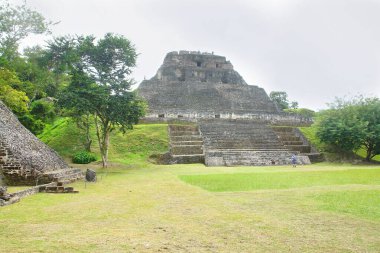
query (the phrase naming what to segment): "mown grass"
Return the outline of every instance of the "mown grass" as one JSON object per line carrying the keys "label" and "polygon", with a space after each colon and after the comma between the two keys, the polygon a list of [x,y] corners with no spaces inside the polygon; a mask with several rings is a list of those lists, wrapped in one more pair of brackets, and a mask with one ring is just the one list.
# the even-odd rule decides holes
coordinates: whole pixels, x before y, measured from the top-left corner
{"label": "mown grass", "polygon": [[[81,192],[76,194],[37,194],[24,199],[20,203],[0,208],[0,252],[209,252],[379,252],[380,248],[379,191],[380,193],[379,167],[342,165],[338,166],[325,163],[319,165],[301,166],[294,169],[287,166],[261,167],[206,167],[200,164],[163,166],[146,164],[142,167],[131,167],[127,165],[98,170],[98,182],[85,185],[82,181],[71,185]],[[253,190],[215,192],[207,191],[184,182],[178,178],[189,177],[189,173],[193,177],[199,175],[198,179],[210,176],[228,178],[234,185],[230,184],[227,188],[241,188],[247,178],[256,180],[262,185]]]}
{"label": "mown grass", "polygon": [[[145,161],[151,152],[165,152],[168,148],[167,126],[163,124],[141,124],[125,135],[114,132],[111,140],[110,159],[113,164],[107,169],[100,169],[95,163],[82,168],[96,168],[99,182],[87,184],[81,181],[70,185],[80,192],[76,194],[50,194],[42,193],[28,197],[13,205],[0,208],[0,252],[184,252],[368,252],[380,252],[380,221],[379,216],[380,166],[359,166],[325,163],[294,168],[287,166],[249,167],[206,167],[202,164],[180,165],[152,165]],[[41,137],[45,142],[67,158],[71,156],[74,149],[81,150],[82,133],[67,119],[60,119],[46,130]],[[201,188],[200,182],[211,189]],[[98,149],[94,143],[94,153]]]}
{"label": "mown grass", "polygon": [[193,175],[181,175],[179,178],[188,183],[202,188],[209,191],[219,192],[228,191],[244,191],[270,189],[284,189],[305,187],[329,185],[340,185],[353,184],[376,185],[380,184],[380,169],[364,169],[360,170],[349,170],[327,171],[314,171],[292,172],[260,173],[247,173],[225,174]]}
{"label": "mown grass", "polygon": [[[150,154],[157,153],[165,153],[168,149],[168,145],[167,124],[141,124],[134,126],[134,130],[129,130],[124,134],[116,129],[111,133],[109,153],[109,160],[113,162],[128,164],[129,163],[145,163]],[[55,150],[62,156],[69,160],[75,152],[80,151],[84,149],[83,143],[84,139],[84,135],[83,131],[76,127],[75,123],[67,118],[60,118],[51,125],[48,125],[45,129],[43,133],[38,136],[45,143]],[[91,137],[93,141],[92,146],[92,152],[96,154],[100,160],[99,148],[95,130],[92,126],[91,131]]]}
{"label": "mown grass", "polygon": [[380,189],[378,190],[371,190],[349,191],[351,190],[343,191],[334,191],[326,193],[316,195],[312,196],[318,203],[319,207],[323,210],[336,212],[344,214],[348,214],[370,220],[380,220]]}

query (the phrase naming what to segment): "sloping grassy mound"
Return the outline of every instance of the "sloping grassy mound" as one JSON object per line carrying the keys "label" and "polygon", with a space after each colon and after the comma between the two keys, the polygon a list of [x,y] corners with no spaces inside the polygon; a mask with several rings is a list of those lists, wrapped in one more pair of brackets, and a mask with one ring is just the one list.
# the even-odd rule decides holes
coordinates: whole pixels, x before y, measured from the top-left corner
{"label": "sloping grassy mound", "polygon": [[244,191],[270,189],[284,189],[306,187],[332,185],[347,185],[351,184],[374,185],[380,185],[380,169],[363,169],[359,170],[356,169],[352,170],[326,171],[283,172],[271,173],[247,173],[225,174],[188,175],[179,176],[180,179],[190,184],[201,187],[206,190],[214,192],[235,191]]}
{"label": "sloping grassy mound", "polygon": [[[109,158],[110,162],[129,163],[144,162],[152,153],[165,153],[168,149],[168,143],[167,124],[142,124],[134,126],[134,129],[128,131],[124,134],[116,130],[111,133],[111,138],[109,152]],[[55,150],[62,156],[66,158],[71,158],[74,153],[84,149],[82,142],[83,143],[85,136],[83,131],[76,127],[76,124],[68,118],[60,118],[54,122],[54,124],[47,126],[42,134],[38,136],[45,143]],[[92,146],[92,151],[100,157],[98,143],[94,127],[91,131],[91,136],[93,141]]]}

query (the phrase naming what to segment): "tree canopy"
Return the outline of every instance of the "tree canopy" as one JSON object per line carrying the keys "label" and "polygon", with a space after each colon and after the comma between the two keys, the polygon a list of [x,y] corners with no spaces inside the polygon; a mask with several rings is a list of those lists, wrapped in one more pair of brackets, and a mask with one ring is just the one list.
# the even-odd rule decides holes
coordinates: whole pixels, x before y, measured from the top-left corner
{"label": "tree canopy", "polygon": [[366,160],[368,161],[372,158],[380,153],[380,101],[377,97],[369,98],[358,97],[349,101],[346,101],[339,99],[334,103],[330,105],[330,109],[322,113],[321,120],[318,125],[317,135],[321,141],[341,150],[346,151],[355,151],[361,148],[366,149]]}
{"label": "tree canopy", "polygon": [[284,91],[272,91],[269,96],[272,101],[276,103],[279,107],[279,108],[283,110],[286,109],[297,109],[298,107],[298,102],[295,101],[289,102],[288,98],[288,94]]}
{"label": "tree canopy", "polygon": [[38,12],[31,9],[24,3],[18,6],[13,6],[8,3],[8,1],[4,1],[0,6],[0,45],[1,53],[8,58],[17,53],[18,45],[20,41],[26,37],[31,34],[43,34],[49,32],[49,28],[52,24],[52,22],[47,20]]}
{"label": "tree canopy", "polygon": [[118,128],[123,131],[132,128],[144,114],[146,105],[135,93],[130,91],[133,80],[128,77],[136,63],[137,52],[130,41],[122,36],[110,34],[106,34],[104,38],[97,40],[94,36],[65,37],[57,38],[53,41],[49,43],[49,50],[47,50],[46,55],[56,70],[69,72],[72,77],[72,81],[62,92],[60,98],[60,104],[65,108],[78,115],[82,120],[84,115],[92,115],[95,123],[101,156],[102,156],[103,166],[107,167],[110,134],[114,129]]}

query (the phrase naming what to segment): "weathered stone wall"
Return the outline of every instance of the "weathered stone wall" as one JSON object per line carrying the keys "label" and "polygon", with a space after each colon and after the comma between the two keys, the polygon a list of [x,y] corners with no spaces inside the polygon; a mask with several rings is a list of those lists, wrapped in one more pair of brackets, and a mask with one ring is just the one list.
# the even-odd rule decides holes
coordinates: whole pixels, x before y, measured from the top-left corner
{"label": "weathered stone wall", "polygon": [[[269,150],[265,151],[255,150],[214,150],[206,152],[205,157],[205,162],[206,166],[242,166],[240,165],[249,166],[261,166],[278,165],[282,165],[291,164],[291,160],[292,152],[288,151],[283,151]],[[309,156],[302,156],[298,155],[297,158],[297,164],[310,164]]]}
{"label": "weathered stone wall", "polygon": [[213,118],[222,119],[241,119],[252,120],[273,125],[290,126],[310,126],[313,122],[311,118],[306,118],[298,115],[292,114],[283,113],[279,114],[257,113],[247,113],[241,114],[229,113],[227,114],[223,113],[219,114],[215,112],[187,112],[178,110],[178,111],[174,113],[170,112],[163,112],[160,114],[155,113],[151,113],[147,114],[143,120],[155,122],[153,121],[169,122],[174,119],[191,121],[196,123],[200,119],[215,119]]}
{"label": "weathered stone wall", "polygon": [[[21,124],[13,113],[0,101],[0,143],[2,147],[4,147],[3,153],[0,158],[0,169],[7,166],[8,173],[12,180],[16,180],[19,175],[21,181],[24,180],[31,183],[35,180],[30,177],[35,177],[45,172],[64,169],[69,169],[69,167],[59,156],[56,152],[43,143]],[[8,176],[4,174],[5,177]]]}
{"label": "weathered stone wall", "polygon": [[144,80],[140,85],[137,92],[148,101],[150,114],[152,115],[171,114],[192,114],[196,113],[215,114],[240,114],[238,115],[253,113],[279,113],[279,109],[269,98],[263,89],[256,86],[248,85],[238,73],[233,68],[232,64],[224,57],[210,54],[195,52],[180,51],[176,52],[168,53],[163,64],[159,69],[154,77],[149,80]]}

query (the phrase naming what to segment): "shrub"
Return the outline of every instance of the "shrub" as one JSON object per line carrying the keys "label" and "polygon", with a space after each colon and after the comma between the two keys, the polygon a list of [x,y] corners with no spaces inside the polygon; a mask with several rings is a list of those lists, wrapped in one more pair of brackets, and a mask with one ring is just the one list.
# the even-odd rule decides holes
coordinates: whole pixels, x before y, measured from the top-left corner
{"label": "shrub", "polygon": [[95,155],[92,153],[90,153],[85,151],[81,151],[74,154],[72,159],[73,163],[80,164],[87,164],[89,163],[97,160]]}

